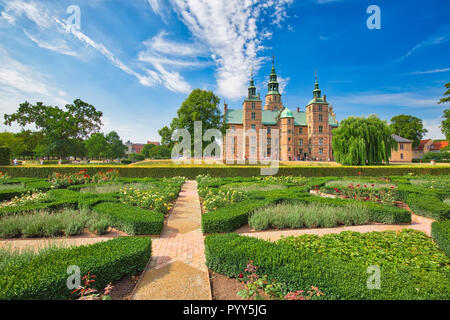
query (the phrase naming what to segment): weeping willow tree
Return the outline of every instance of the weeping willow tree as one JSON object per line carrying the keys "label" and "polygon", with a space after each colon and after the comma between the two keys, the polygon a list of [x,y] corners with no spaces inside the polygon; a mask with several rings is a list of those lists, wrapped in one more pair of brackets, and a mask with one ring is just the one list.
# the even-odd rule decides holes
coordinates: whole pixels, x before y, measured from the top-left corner
{"label": "weeping willow tree", "polygon": [[397,143],[392,136],[392,132],[386,121],[382,121],[376,115],[372,115],[367,118],[357,117],[350,117],[342,121],[338,129],[333,131],[332,147],[336,161],[344,165],[381,165],[383,162],[388,163],[393,149],[397,150]]}

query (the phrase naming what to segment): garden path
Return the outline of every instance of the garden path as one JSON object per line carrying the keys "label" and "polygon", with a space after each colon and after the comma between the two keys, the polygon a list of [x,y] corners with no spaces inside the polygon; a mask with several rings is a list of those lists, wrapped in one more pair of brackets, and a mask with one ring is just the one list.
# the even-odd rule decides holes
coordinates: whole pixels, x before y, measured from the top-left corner
{"label": "garden path", "polygon": [[[429,236],[431,236],[431,225],[434,220],[432,219],[416,215],[408,207],[404,207],[411,212],[412,219],[411,224],[401,224],[393,225],[373,223],[374,224],[355,226],[344,226],[329,228],[300,229],[290,230],[279,230],[256,232],[250,230],[248,226],[246,226],[236,231],[238,233],[242,235],[258,238],[266,240],[275,241],[282,237],[293,236],[299,236],[305,234],[314,234],[320,236],[327,234],[339,233],[345,231],[350,231],[363,233],[375,231],[398,231],[404,229],[412,229],[424,232]],[[319,195],[316,191],[311,191],[312,194]],[[332,195],[322,195],[326,197],[335,197]]]}
{"label": "garden path", "polygon": [[136,300],[211,300],[211,293],[208,270],[205,264],[204,247],[204,238],[201,228],[201,210],[196,181],[187,181],[183,186],[178,199],[168,219],[160,237],[152,240],[152,257],[137,285],[131,299]]}

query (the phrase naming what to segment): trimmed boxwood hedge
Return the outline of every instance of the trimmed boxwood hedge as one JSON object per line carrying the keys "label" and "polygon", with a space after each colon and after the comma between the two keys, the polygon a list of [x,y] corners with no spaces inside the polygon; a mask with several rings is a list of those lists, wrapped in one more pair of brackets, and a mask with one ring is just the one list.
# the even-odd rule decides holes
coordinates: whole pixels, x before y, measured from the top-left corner
{"label": "trimmed boxwood hedge", "polygon": [[399,184],[397,188],[394,189],[394,192],[396,199],[405,202],[410,194],[421,194],[425,195],[434,196],[440,199],[441,200],[443,200],[450,196],[450,190],[444,191],[445,190],[433,189],[429,189],[422,187],[409,184]]}
{"label": "trimmed boxwood hedge", "polygon": [[151,239],[146,237],[121,237],[108,241],[80,247],[54,249],[48,253],[44,253],[18,265],[10,265],[0,270],[0,300],[52,300],[73,298],[72,291],[66,287],[69,275],[66,270],[70,266],[79,266],[81,273],[81,277],[89,272],[96,277],[95,287],[102,290],[109,282],[120,280],[123,276],[136,274],[143,271],[151,256]]}
{"label": "trimmed boxwood hedge", "polygon": [[[54,172],[66,174],[78,172],[85,167],[89,176],[99,172],[103,172],[110,169],[118,170],[121,177],[143,178],[147,177],[160,178],[165,177],[184,176],[190,179],[194,179],[201,174],[208,174],[213,177],[252,177],[261,175],[261,167],[255,166],[221,166],[217,167],[207,166],[175,166],[157,167],[103,166],[28,166],[17,166],[13,167],[0,167],[0,171],[5,171],[12,177],[25,177],[46,178]],[[417,175],[435,175],[450,174],[450,166],[366,166],[362,167],[332,166],[328,167],[298,166],[281,166],[277,175],[282,176],[298,176],[315,177],[338,176],[397,176],[406,175],[410,173]]]}
{"label": "trimmed boxwood hedge", "polygon": [[445,203],[438,198],[432,195],[427,195],[410,193],[407,198],[406,202],[413,212],[419,215],[435,219],[450,219],[450,206]]}
{"label": "trimmed boxwood hedge", "polygon": [[229,206],[205,213],[202,216],[202,228],[204,233],[209,233],[232,232],[248,222],[248,215],[254,210],[270,203],[270,200],[250,200],[230,205]]}
{"label": "trimmed boxwood hedge", "polygon": [[[8,166],[10,165],[11,153],[10,149],[8,147],[0,146],[0,166]],[[0,168],[0,172],[4,172],[5,168]]]}
{"label": "trimmed boxwood hedge", "polygon": [[436,221],[432,223],[431,228],[431,234],[433,239],[440,248],[445,252],[448,257],[450,257],[450,220],[445,220],[443,221]]}
{"label": "trimmed boxwood hedge", "polygon": [[448,290],[449,280],[442,272],[424,271],[420,269],[409,267],[400,267],[394,270],[387,268],[381,268],[381,290],[371,290],[367,288],[367,266],[342,261],[335,258],[323,256],[317,253],[304,252],[284,243],[273,243],[254,238],[240,236],[236,234],[216,234],[205,237],[205,246],[206,264],[210,270],[231,277],[237,277],[246,267],[249,260],[253,260],[253,264],[259,267],[258,272],[284,284],[287,291],[302,290],[310,289],[311,285],[317,286],[325,295],[323,299],[450,299],[450,294]]}
{"label": "trimmed boxwood hedge", "polygon": [[93,210],[101,214],[107,215],[111,219],[114,226],[120,230],[125,232],[130,235],[159,235],[163,229],[164,219],[164,215],[161,213],[144,209],[137,207],[131,206],[121,203],[104,202],[93,206]]}

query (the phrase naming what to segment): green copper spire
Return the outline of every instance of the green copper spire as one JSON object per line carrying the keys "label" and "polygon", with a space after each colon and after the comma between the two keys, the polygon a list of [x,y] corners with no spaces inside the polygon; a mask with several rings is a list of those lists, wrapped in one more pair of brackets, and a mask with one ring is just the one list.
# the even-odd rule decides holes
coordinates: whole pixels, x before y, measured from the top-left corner
{"label": "green copper spire", "polygon": [[269,78],[268,89],[268,94],[266,95],[276,94],[280,95],[279,90],[279,84],[277,80],[277,76],[274,64],[275,59],[274,55],[272,61],[272,66],[271,73]]}
{"label": "green copper spire", "polygon": [[313,91],[313,95],[314,99],[321,98],[321,89],[320,91],[319,86],[317,74],[317,69],[315,72],[315,89]]}
{"label": "green copper spire", "polygon": [[259,96],[258,98],[256,91],[256,88],[254,84],[253,73],[253,68],[252,70],[250,84],[248,88],[248,96],[246,100],[259,100]]}

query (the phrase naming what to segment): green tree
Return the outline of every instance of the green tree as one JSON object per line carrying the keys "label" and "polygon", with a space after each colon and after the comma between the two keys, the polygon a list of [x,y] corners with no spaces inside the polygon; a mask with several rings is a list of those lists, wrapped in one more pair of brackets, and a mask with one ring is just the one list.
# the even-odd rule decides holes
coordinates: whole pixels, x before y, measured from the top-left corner
{"label": "green tree", "polygon": [[399,115],[392,118],[390,126],[394,133],[402,137],[413,141],[413,148],[419,145],[421,140],[428,130],[424,128],[422,120],[416,117],[409,115]]}
{"label": "green tree", "polygon": [[[198,121],[202,121],[202,137],[207,129],[220,129],[224,134],[225,128],[223,125],[223,117],[220,108],[218,107],[220,100],[213,92],[199,89],[194,89],[178,110],[177,113],[177,117],[173,119],[170,128],[166,126],[158,131],[162,139],[162,145],[170,148],[170,150],[177,141],[172,141],[172,134],[177,129],[186,129],[190,133],[192,150],[194,149],[194,122]],[[202,148],[206,148],[207,144],[204,144]]]}
{"label": "green tree", "polygon": [[110,159],[118,159],[124,157],[126,152],[127,148],[123,143],[118,134],[117,134],[114,130],[106,135],[107,149],[107,157]]}
{"label": "green tree", "polygon": [[107,140],[104,134],[102,133],[93,133],[85,142],[85,146],[87,151],[87,155],[89,158],[102,159],[108,156],[108,145]]}
{"label": "green tree", "polygon": [[171,149],[166,146],[161,146],[163,145],[159,146],[156,146],[149,151],[149,158],[156,160],[161,159],[170,159],[171,157]]}
{"label": "green tree", "polygon": [[335,160],[344,165],[381,165],[383,161],[388,164],[392,149],[397,149],[397,143],[392,136],[392,131],[385,121],[380,120],[376,115],[372,115],[367,118],[357,117],[350,117],[342,121],[338,129],[334,130],[332,144]]}
{"label": "green tree", "polygon": [[47,153],[53,154],[61,157],[71,155],[73,143],[72,139],[85,139],[92,133],[98,132],[102,124],[101,119],[103,115],[102,111],[97,111],[95,107],[77,98],[72,104],[65,105],[65,109],[60,109],[59,107],[47,106],[40,102],[33,105],[28,102],[22,103],[16,112],[9,115],[5,114],[4,117],[6,126],[16,123],[23,128],[28,125],[32,125],[36,127],[38,131],[45,136],[47,147]]}
{"label": "green tree", "polygon": [[42,143],[45,137],[44,136],[41,132],[34,132],[30,130],[22,130],[20,133],[16,134],[19,137],[24,141],[24,150],[22,154],[25,157],[35,157],[36,155],[34,150],[35,150],[38,145]]}
{"label": "green tree", "polygon": [[[450,140],[450,108],[448,108],[444,110],[440,127],[447,140]],[[444,85],[447,89],[448,90],[444,93],[444,97],[438,102],[438,104],[450,102],[450,83],[448,83]]]}
{"label": "green tree", "polygon": [[25,149],[25,143],[23,139],[21,137],[14,133],[8,132],[3,132],[1,133],[0,134],[0,146],[4,146],[8,148],[9,148],[11,156],[11,157],[15,158],[20,157],[23,153]]}
{"label": "green tree", "polygon": [[147,144],[143,147],[142,152],[142,154],[146,157],[144,158],[149,158],[149,153],[151,149],[155,147],[155,145],[153,144]]}

